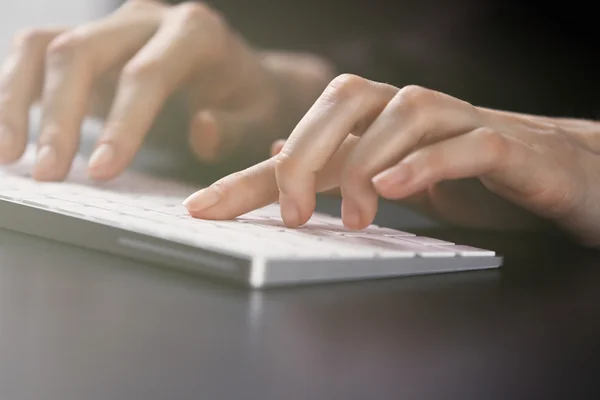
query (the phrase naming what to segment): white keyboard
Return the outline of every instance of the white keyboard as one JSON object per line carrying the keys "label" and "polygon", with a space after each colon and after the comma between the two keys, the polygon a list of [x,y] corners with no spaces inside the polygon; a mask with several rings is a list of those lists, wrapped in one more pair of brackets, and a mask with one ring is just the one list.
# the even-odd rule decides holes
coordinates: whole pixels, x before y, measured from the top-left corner
{"label": "white keyboard", "polygon": [[285,228],[276,204],[251,212],[233,221],[205,221],[191,218],[180,202],[199,188],[130,172],[111,182],[100,184],[89,182],[84,173],[85,161],[81,158],[76,159],[70,177],[63,183],[40,183],[29,179],[34,152],[30,148],[21,162],[9,167],[0,167],[0,227],[121,255],[237,281],[256,288],[289,284],[376,278],[500,267],[502,259],[492,251],[443,241],[374,225],[362,231],[350,231],[344,228],[340,219],[316,213],[305,226],[297,229]]}

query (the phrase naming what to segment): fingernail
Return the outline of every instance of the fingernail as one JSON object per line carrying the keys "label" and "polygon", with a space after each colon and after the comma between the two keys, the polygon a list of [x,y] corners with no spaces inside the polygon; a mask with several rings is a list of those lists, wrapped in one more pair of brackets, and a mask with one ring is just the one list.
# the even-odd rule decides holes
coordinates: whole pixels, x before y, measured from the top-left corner
{"label": "fingernail", "polygon": [[289,226],[296,226],[300,224],[300,212],[298,206],[293,198],[280,192],[279,202],[281,211],[281,216],[285,224]]}
{"label": "fingernail", "polygon": [[88,166],[89,170],[100,170],[104,167],[112,163],[115,157],[115,152],[113,146],[106,144],[102,144],[93,152],[90,158]]}
{"label": "fingernail", "polygon": [[359,208],[353,200],[347,198],[342,200],[342,220],[345,226],[351,229],[360,229],[361,225],[361,214]]}
{"label": "fingernail", "polygon": [[375,176],[372,180],[372,182],[377,189],[384,190],[388,189],[394,186],[402,184],[407,182],[410,176],[410,172],[407,165],[403,164],[399,164],[386,170]]}
{"label": "fingernail", "polygon": [[35,166],[35,170],[34,174],[40,177],[50,176],[57,165],[57,155],[55,150],[51,146],[45,145],[38,150],[36,160]]}
{"label": "fingernail", "polygon": [[194,212],[198,212],[209,208],[217,204],[220,200],[220,196],[218,192],[212,188],[208,187],[197,192],[193,194],[183,201],[183,205],[190,211]]}

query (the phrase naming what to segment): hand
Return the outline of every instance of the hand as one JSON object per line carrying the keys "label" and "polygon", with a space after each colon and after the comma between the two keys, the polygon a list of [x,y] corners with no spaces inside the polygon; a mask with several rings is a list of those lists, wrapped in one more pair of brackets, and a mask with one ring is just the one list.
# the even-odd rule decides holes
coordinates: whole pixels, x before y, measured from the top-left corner
{"label": "hand", "polygon": [[[192,2],[170,7],[157,1],[131,0],[105,19],[72,29],[30,29],[16,36],[12,52],[0,71],[0,161],[6,163],[15,161],[23,154],[27,141],[29,109],[39,98],[42,110],[41,132],[38,141],[38,159],[32,175],[39,180],[62,180],[68,172],[78,146],[80,125],[87,114],[107,119],[105,129],[98,141],[89,166],[89,176],[101,180],[113,178],[125,169],[132,160],[167,101],[180,101],[185,114],[189,116],[189,143],[196,156],[207,162],[213,162],[231,153],[250,131],[271,132],[278,127],[268,127],[279,113],[275,106],[278,102],[267,59],[251,49],[233,32],[216,12],[200,2]],[[170,133],[163,141],[168,146],[177,139]],[[278,136],[265,134],[266,145]]]}
{"label": "hand", "polygon": [[595,122],[548,118],[484,109],[444,94],[416,86],[401,89],[350,75],[343,75],[333,81],[297,126],[279,153],[270,159],[248,169],[223,178],[208,188],[192,195],[185,202],[193,217],[226,220],[279,200],[283,221],[292,228],[307,222],[315,208],[315,193],[339,187],[342,195],[342,220],[349,229],[360,229],[369,225],[376,215],[378,197],[396,200],[407,200],[458,224],[481,228],[525,224],[541,220],[550,221],[567,230],[589,245],[600,245],[600,172],[600,128]]}

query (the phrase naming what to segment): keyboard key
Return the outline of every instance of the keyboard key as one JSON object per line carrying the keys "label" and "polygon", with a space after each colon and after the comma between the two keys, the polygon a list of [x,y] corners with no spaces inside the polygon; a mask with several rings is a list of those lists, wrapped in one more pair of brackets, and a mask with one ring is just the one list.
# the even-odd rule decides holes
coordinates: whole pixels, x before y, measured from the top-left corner
{"label": "keyboard key", "polygon": [[409,258],[415,257],[417,253],[414,249],[404,245],[397,245],[372,238],[346,237],[337,235],[327,238],[330,240],[335,240],[346,245],[356,246],[360,247],[369,248],[376,252],[378,257],[386,257]]}
{"label": "keyboard key", "polygon": [[415,236],[414,234],[393,229],[384,227],[373,226],[366,228],[364,231],[368,233],[375,234],[387,235],[398,236]]}
{"label": "keyboard key", "polygon": [[454,243],[428,237],[414,236],[410,236],[408,237],[404,237],[405,240],[408,241],[421,244],[428,245],[444,246],[449,245],[454,245]]}
{"label": "keyboard key", "polygon": [[457,252],[460,256],[465,257],[492,257],[497,254],[493,251],[481,249],[465,245],[452,245],[448,246],[444,245],[445,246],[433,246],[431,247],[441,248]]}

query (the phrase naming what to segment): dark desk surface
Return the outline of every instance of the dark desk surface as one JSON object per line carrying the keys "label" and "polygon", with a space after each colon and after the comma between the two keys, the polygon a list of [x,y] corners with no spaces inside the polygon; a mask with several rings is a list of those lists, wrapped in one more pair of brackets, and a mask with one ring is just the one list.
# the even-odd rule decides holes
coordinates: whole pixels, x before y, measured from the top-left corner
{"label": "dark desk surface", "polygon": [[583,390],[591,390],[600,348],[600,256],[576,250],[553,251],[550,255],[528,258],[509,257],[502,272],[473,273],[288,289],[265,292],[251,292],[122,259],[0,230],[0,399],[7,400],[308,399],[409,399],[593,398]]}
{"label": "dark desk surface", "polygon": [[488,245],[506,255],[506,267],[498,271],[319,286],[260,292],[250,292],[140,263],[0,230],[0,400],[13,400],[312,399],[559,399],[594,398],[591,386],[599,371],[600,340],[600,253],[571,248],[549,239],[508,236],[491,238],[478,234],[459,238],[475,245]]}

